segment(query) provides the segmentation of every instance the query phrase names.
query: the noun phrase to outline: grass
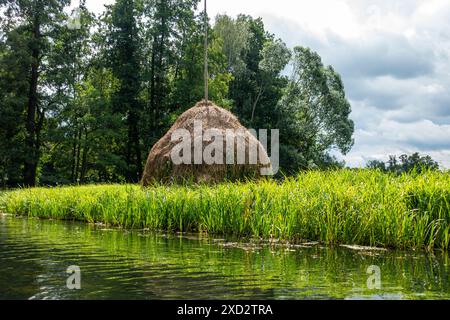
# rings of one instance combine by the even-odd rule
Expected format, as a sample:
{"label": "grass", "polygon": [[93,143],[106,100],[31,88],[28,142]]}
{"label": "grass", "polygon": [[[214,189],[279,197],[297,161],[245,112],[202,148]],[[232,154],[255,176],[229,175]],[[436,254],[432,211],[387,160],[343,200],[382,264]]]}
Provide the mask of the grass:
{"label": "grass", "polygon": [[268,181],[241,183],[226,183],[214,186],[159,186],[146,189],[133,185],[106,185],[48,188],[22,189],[7,192],[0,196],[0,211],[33,217],[83,221],[92,223],[99,222],[126,228],[146,228],[154,230],[206,232],[214,234],[273,238],[294,242],[311,240],[329,244],[352,244],[398,248],[419,248],[448,250],[450,241],[450,172],[429,172],[418,175],[395,176],[367,170],[341,170],[325,172],[308,172],[282,182]]}

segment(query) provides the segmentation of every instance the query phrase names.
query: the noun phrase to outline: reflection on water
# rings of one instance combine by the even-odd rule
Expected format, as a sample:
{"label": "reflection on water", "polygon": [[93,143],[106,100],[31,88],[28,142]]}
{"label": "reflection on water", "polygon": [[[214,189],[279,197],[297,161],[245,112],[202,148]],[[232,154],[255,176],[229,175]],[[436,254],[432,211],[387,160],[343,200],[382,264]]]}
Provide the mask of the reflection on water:
{"label": "reflection on water", "polygon": [[[65,222],[33,220],[0,216],[0,299],[337,299],[450,299],[449,264],[449,255],[438,252],[434,254],[407,251],[403,252],[356,250],[348,248],[330,248],[318,246],[292,248],[288,249],[254,245],[229,246],[224,241],[197,236],[169,235],[136,231],[131,232],[106,229],[104,227]],[[81,268],[81,290],[68,290],[66,286],[66,268],[74,264]],[[379,266],[381,271],[381,289],[369,289],[367,268],[372,265]]]}

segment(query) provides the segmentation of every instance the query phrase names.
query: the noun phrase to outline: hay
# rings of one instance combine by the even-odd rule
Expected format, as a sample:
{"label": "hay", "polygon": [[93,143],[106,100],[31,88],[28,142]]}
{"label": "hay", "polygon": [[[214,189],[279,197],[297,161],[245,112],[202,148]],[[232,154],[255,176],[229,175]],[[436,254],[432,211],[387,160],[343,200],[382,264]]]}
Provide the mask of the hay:
{"label": "hay", "polygon": [[[226,180],[231,181],[256,178],[261,177],[261,168],[270,168],[270,160],[265,149],[261,144],[239,121],[232,113],[211,103],[206,104],[204,100],[181,115],[167,133],[154,145],[149,154],[141,182],[144,187],[156,183],[178,183],[188,181],[196,183],[218,183]],[[237,133],[238,138],[234,139],[234,161],[229,160],[227,165],[226,152],[222,152],[218,157],[223,157],[223,164],[206,164],[204,158],[201,164],[194,164],[194,140],[202,139],[207,129],[217,129],[224,137],[224,151],[227,150],[226,137],[227,129]],[[172,141],[172,134],[178,129],[185,129],[190,133],[192,142],[191,149],[191,161],[187,164],[174,164],[171,156],[172,150],[180,141]],[[240,145],[245,145],[245,161],[238,164],[237,159],[238,141],[242,141]],[[202,123],[202,136],[194,137],[194,120]],[[259,156],[250,162],[249,154],[250,146],[257,145]],[[202,150],[212,142],[210,141],[201,141]]]}

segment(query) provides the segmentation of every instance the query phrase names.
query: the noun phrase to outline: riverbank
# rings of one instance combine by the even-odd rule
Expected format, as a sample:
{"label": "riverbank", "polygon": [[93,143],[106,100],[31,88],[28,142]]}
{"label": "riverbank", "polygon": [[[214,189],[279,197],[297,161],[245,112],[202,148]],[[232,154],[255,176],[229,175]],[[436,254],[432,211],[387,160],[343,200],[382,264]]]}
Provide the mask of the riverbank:
{"label": "riverbank", "polygon": [[100,223],[126,228],[192,232],[205,232],[221,235],[248,236],[284,240],[292,242],[317,241],[328,244],[350,244],[396,248],[419,248],[448,250],[450,241],[450,173],[432,172],[420,175],[395,176],[367,170],[342,170],[326,172],[308,172],[280,183],[269,181],[242,183],[228,183],[215,186],[162,186],[145,189],[134,185],[104,185],[50,188],[38,188],[9,191],[0,196],[0,211],[34,217]]}

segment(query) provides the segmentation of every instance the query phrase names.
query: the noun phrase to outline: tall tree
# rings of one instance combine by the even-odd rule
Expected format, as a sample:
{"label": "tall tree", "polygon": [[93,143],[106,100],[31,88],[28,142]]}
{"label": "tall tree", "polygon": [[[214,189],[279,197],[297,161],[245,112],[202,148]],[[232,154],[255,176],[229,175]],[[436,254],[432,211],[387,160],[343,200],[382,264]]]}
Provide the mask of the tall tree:
{"label": "tall tree", "polygon": [[262,128],[275,128],[278,121],[276,106],[282,94],[282,90],[288,81],[281,73],[289,61],[290,52],[284,43],[265,30],[262,18],[254,19],[250,16],[239,15],[235,20],[225,15],[219,15],[214,26],[215,33],[219,36],[223,43],[223,52],[227,57],[229,70],[233,73],[233,80],[230,84],[229,97],[233,104],[233,110],[247,127]]}
{"label": "tall tree", "polygon": [[[91,106],[84,101],[82,95],[84,82],[89,74],[89,70],[94,52],[91,41],[91,29],[95,20],[94,15],[88,11],[83,0],[78,7],[72,11],[73,18],[66,24],[58,29],[51,54],[49,56],[49,67],[47,73],[47,81],[52,88],[51,100],[53,105],[52,109],[52,116],[47,123],[46,138],[47,143],[43,146],[46,156],[42,164],[41,175],[41,183],[48,184],[53,184],[60,180],[75,183],[83,180],[86,172],[86,162],[87,156],[90,151],[89,144],[89,124],[87,120],[90,116]],[[57,174],[54,161],[60,156],[57,151],[61,151],[66,145],[70,145],[70,149],[61,153],[66,160],[61,163],[66,165],[70,174]]]}
{"label": "tall tree", "polygon": [[329,161],[328,151],[334,148],[345,154],[350,150],[353,144],[352,136],[354,131],[353,121],[349,118],[351,107],[345,95],[344,87],[340,77],[331,66],[324,67],[319,55],[308,48],[300,47],[294,47],[292,76],[278,105],[279,111],[284,115],[280,121],[281,135],[283,149],[281,163],[289,170],[326,165],[325,160]]}
{"label": "tall tree", "polygon": [[[170,101],[171,106],[170,111],[179,114],[192,106],[197,102],[204,98],[204,39],[205,35],[204,28],[204,17],[203,13],[195,17],[190,22],[190,28],[183,31],[183,44],[178,52],[179,57],[175,63],[175,72],[170,76],[173,80],[173,91]],[[208,58],[209,80],[209,100],[213,101],[221,106],[225,108],[231,108],[231,102],[228,98],[228,94],[229,84],[233,78],[232,74],[228,68],[227,58],[223,51],[223,43],[221,38],[215,33],[208,30]]]}
{"label": "tall tree", "polygon": [[146,146],[150,146],[158,140],[173,120],[173,112],[180,109],[185,99],[175,101],[179,92],[175,92],[175,85],[183,76],[184,63],[190,49],[191,44],[198,33],[198,18],[195,12],[199,0],[144,0],[143,15],[141,26],[141,32],[144,40],[143,44],[144,56],[143,60],[144,72],[144,83],[145,89],[142,96],[145,101],[144,125],[145,131],[144,139]]}
{"label": "tall tree", "polygon": [[22,26],[9,31],[7,26],[3,24],[3,29],[4,37],[1,38],[0,49],[0,177],[2,186],[15,186],[23,183],[23,167],[25,151],[24,149],[25,123],[23,115],[27,101],[27,96],[29,67],[27,60],[29,56],[25,33]]}
{"label": "tall tree", "polygon": [[139,96],[141,88],[140,69],[140,54],[139,50],[140,42],[137,26],[137,19],[138,13],[135,0],[118,0],[112,7],[110,43],[111,41],[111,63],[113,74],[118,80],[119,86],[113,100],[114,107],[115,111],[124,114],[126,119],[127,131],[127,139],[125,149],[125,158],[127,165],[127,171],[126,175],[129,182],[137,182],[142,175],[142,161],[140,132],[139,127],[142,109],[142,105]]}
{"label": "tall tree", "polygon": [[248,21],[242,18],[238,19],[233,19],[227,15],[217,15],[215,19],[214,32],[223,41],[222,49],[227,58],[227,66],[229,70],[236,74],[244,72],[246,67],[243,57],[249,48],[250,33]]}
{"label": "tall tree", "polygon": [[291,57],[291,53],[284,42],[279,39],[275,40],[269,39],[264,45],[262,49],[261,56],[262,58],[259,64],[260,76],[259,74],[257,85],[257,94],[253,101],[250,122],[251,126],[255,124],[256,108],[264,95],[266,90],[275,84],[276,84],[280,74],[288,63]]}
{"label": "tall tree", "polygon": [[[25,128],[26,133],[24,141],[24,154],[23,181],[25,185],[32,186],[36,185],[37,172],[39,162],[41,155],[41,135],[45,120],[48,104],[44,101],[46,93],[47,85],[45,82],[45,77],[47,58],[52,47],[52,39],[55,35],[54,30],[66,20],[63,10],[69,3],[69,0],[53,0],[49,1],[31,0],[2,0],[0,4],[0,9],[4,10],[7,18],[14,27],[13,29],[21,34],[22,38],[21,44],[12,50],[18,49],[22,55],[26,55],[24,62],[27,68],[28,80],[26,93],[25,120]],[[20,79],[20,74],[16,76]]]}

